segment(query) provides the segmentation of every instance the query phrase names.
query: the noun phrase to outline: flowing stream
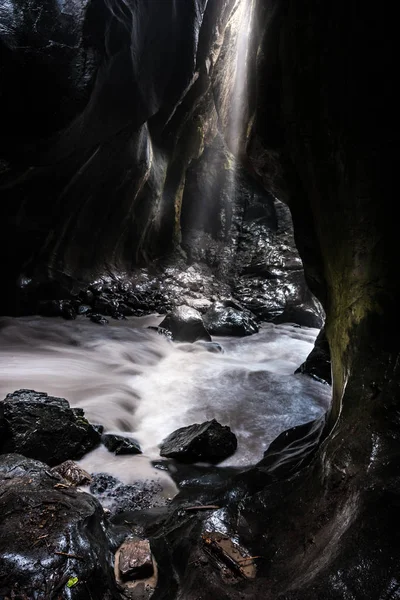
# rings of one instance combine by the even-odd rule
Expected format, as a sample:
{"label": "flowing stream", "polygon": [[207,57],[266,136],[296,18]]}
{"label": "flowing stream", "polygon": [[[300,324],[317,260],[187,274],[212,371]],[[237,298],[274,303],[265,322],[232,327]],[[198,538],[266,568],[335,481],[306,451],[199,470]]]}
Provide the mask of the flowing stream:
{"label": "flowing stream", "polygon": [[207,344],[173,343],[146,327],[159,324],[163,316],[153,316],[112,322],[107,326],[99,326],[82,317],[73,322],[42,317],[0,318],[0,398],[17,389],[31,389],[66,398],[72,406],[82,406],[90,422],[102,424],[108,432],[123,432],[136,438],[141,444],[143,456],[115,456],[102,447],[86,455],[79,463],[90,472],[109,472],[128,484],[139,479],[156,479],[169,489],[165,493],[174,494],[169,477],[165,472],[153,468],[150,461],[159,458],[158,446],[165,437],[177,428],[215,418],[223,425],[229,425],[238,437],[238,450],[223,465],[245,466],[257,463],[272,440],[286,429],[319,417],[328,409],[331,395],[330,387],[301,374],[293,375],[294,371],[310,352],[318,330],[290,325],[263,324],[259,334],[244,338],[212,338],[222,346],[223,352],[214,353],[207,350]]}

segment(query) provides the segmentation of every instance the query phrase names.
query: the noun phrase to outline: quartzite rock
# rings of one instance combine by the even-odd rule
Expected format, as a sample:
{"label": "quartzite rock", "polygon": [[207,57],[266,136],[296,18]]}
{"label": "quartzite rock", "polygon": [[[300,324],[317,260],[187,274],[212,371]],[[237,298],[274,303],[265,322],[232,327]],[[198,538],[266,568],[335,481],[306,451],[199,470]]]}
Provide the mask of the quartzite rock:
{"label": "quartzite rock", "polygon": [[220,462],[234,453],[237,447],[237,440],[235,435],[228,426],[223,426],[214,419],[210,421],[181,428],[170,434],[163,442],[160,447],[160,455],[169,458],[174,458],[179,461],[188,463],[200,461],[215,463]]}
{"label": "quartzite rock", "polygon": [[160,327],[171,332],[174,341],[181,342],[194,342],[200,340],[211,341],[211,337],[204,325],[201,314],[196,310],[187,306],[179,306],[166,316],[164,320],[161,322]]}
{"label": "quartzite rock", "polygon": [[0,428],[2,436],[0,449],[1,453],[16,452],[28,457],[41,460],[51,466],[57,465],[66,460],[79,458],[100,443],[100,434],[84,417],[83,409],[72,409],[66,399],[49,396],[45,393],[22,389],[9,394],[0,405]]}

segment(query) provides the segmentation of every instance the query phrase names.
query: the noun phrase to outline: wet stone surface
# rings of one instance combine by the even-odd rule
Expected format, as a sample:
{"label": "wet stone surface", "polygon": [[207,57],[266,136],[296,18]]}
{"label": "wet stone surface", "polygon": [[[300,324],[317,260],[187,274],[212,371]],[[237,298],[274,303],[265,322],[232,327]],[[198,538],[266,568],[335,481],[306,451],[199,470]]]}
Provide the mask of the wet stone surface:
{"label": "wet stone surface", "polygon": [[250,311],[237,308],[233,306],[227,306],[223,303],[215,303],[205,314],[203,318],[206,328],[212,335],[223,336],[247,336],[258,332],[259,328],[255,317]]}
{"label": "wet stone surface", "polygon": [[19,390],[8,395],[0,405],[0,412],[1,452],[18,452],[30,458],[41,460],[52,466],[69,459],[78,459],[100,443],[100,433],[84,418],[84,411],[80,408],[72,409],[66,399],[49,396],[45,393],[28,390]]}
{"label": "wet stone surface", "polygon": [[181,342],[195,342],[200,340],[207,341],[211,341],[211,337],[204,325],[201,314],[193,308],[186,306],[179,306],[166,316],[164,320],[160,324],[160,328],[170,332],[174,341]]}
{"label": "wet stone surface", "polygon": [[118,598],[112,574],[111,552],[115,550],[112,534],[100,503],[92,496],[71,488],[59,487],[59,478],[50,474],[45,464],[16,454],[8,454],[0,456],[0,551],[0,598],[42,599],[47,598],[70,598],[85,600],[90,597],[102,600]]}
{"label": "wet stone surface", "polygon": [[188,463],[204,461],[204,462],[217,463],[221,461],[234,453],[237,447],[237,440],[235,435],[228,426],[222,426],[214,419],[210,421],[181,428],[170,434],[163,442],[160,447],[160,455],[169,458],[173,458],[179,461]]}
{"label": "wet stone surface", "polygon": [[92,481],[90,487],[90,492],[110,511],[112,515],[127,511],[136,511],[143,510],[157,506],[164,506],[168,504],[168,500],[162,496],[162,486],[158,483],[152,480],[140,481],[130,484],[124,484],[116,478],[105,473],[92,474]]}
{"label": "wet stone surface", "polygon": [[110,451],[117,455],[138,454],[142,453],[140,446],[138,442],[132,438],[124,437],[120,435],[112,434],[103,434],[101,437],[101,441],[106,448]]}

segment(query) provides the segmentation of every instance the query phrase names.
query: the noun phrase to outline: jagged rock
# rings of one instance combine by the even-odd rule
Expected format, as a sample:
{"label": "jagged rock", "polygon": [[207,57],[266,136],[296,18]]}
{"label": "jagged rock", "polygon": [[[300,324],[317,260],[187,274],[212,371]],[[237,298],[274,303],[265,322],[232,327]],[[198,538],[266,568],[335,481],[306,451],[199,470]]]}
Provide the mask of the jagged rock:
{"label": "jagged rock", "polygon": [[153,594],[157,584],[158,576],[158,571],[156,562],[151,552],[150,544],[148,540],[130,539],[123,543],[116,553],[114,571],[117,584],[123,595],[123,597],[132,600],[148,600]]}
{"label": "jagged rock", "polygon": [[8,395],[0,405],[0,430],[2,431],[1,452],[18,452],[30,458],[41,460],[51,466],[57,465],[66,460],[79,458],[100,443],[100,434],[95,429],[84,417],[83,409],[71,409],[67,400],[31,390],[18,390]]}
{"label": "jagged rock", "polygon": [[237,440],[235,435],[228,426],[223,426],[214,419],[200,424],[196,424],[178,429],[169,435],[162,443],[160,447],[160,455],[169,458],[173,458],[180,461],[189,463],[200,461],[215,463],[220,462],[234,453],[237,447]]}
{"label": "jagged rock", "polygon": [[72,460],[68,460],[51,469],[51,472],[59,474],[60,476],[73,486],[86,485],[90,483],[92,479],[89,473],[80,467]]}
{"label": "jagged rock", "polygon": [[250,311],[224,305],[225,303],[217,302],[207,311],[203,318],[205,326],[210,333],[214,335],[227,336],[247,336],[258,332],[259,328],[257,324],[254,316]]}
{"label": "jagged rock", "polygon": [[302,363],[295,373],[300,373],[308,375],[316,379],[328,383],[330,386],[332,382],[331,369],[331,361],[329,344],[326,337],[325,328],[322,328],[318,335],[314,345],[314,347],[304,363]]}
{"label": "jagged rock", "polygon": [[174,340],[180,342],[194,342],[200,340],[211,341],[211,337],[210,335],[204,326],[201,314],[196,310],[187,306],[179,306],[166,316],[164,320],[161,322],[160,327],[171,332],[171,334]]}
{"label": "jagged rock", "polygon": [[140,446],[138,442],[132,438],[124,437],[119,435],[113,434],[104,434],[101,436],[101,440],[104,445],[110,452],[114,452],[116,455],[137,454],[142,453]]}
{"label": "jagged rock", "polygon": [[154,572],[152,556],[149,540],[133,540],[126,540],[119,549],[119,556],[118,567],[119,573],[122,579],[143,579],[152,576]]}
{"label": "jagged rock", "polygon": [[15,454],[7,454],[0,456],[0,564],[0,598],[73,598],[77,600],[92,598],[107,600],[118,597],[112,575],[111,552],[115,550],[109,537],[109,527],[100,504],[93,496],[73,489],[57,488],[57,478],[51,475],[44,463]]}
{"label": "jagged rock", "polygon": [[102,325],[105,325],[109,323],[108,319],[101,315],[96,313],[97,314],[91,314],[89,317],[92,322]]}

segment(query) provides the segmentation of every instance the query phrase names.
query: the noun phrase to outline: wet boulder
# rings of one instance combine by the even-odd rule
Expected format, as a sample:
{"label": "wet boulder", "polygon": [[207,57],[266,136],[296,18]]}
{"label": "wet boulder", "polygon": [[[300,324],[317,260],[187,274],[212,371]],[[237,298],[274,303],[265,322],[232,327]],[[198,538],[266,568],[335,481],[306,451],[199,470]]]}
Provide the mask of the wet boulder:
{"label": "wet boulder", "polygon": [[0,444],[0,453],[16,452],[31,458],[41,460],[51,466],[57,465],[69,459],[78,459],[100,443],[100,433],[85,419],[83,410],[78,408],[72,409],[66,399],[49,396],[45,393],[22,389],[7,395],[0,405],[0,430],[2,434]]}
{"label": "wet boulder", "polygon": [[114,434],[102,434],[101,440],[104,445],[110,452],[114,452],[116,455],[137,454],[141,454],[142,452],[139,443],[135,439],[122,436]]}
{"label": "wet boulder", "polygon": [[51,469],[51,472],[60,475],[69,485],[73,486],[88,485],[92,480],[90,474],[80,467],[72,460],[68,460]]}
{"label": "wet boulder", "polygon": [[118,586],[122,593],[124,598],[128,598],[132,600],[146,600],[151,597],[157,584],[157,565],[151,551],[149,540],[133,538],[125,541],[118,550],[115,556],[115,575]]}
{"label": "wet boulder", "polygon": [[212,335],[225,336],[248,336],[258,332],[259,328],[254,315],[248,310],[239,308],[238,306],[228,306],[224,303],[220,302],[216,302],[206,313],[203,318],[205,326]]}
{"label": "wet boulder", "polygon": [[116,591],[113,574],[111,557],[117,543],[111,544],[111,537],[102,507],[93,496],[59,484],[59,480],[48,471],[46,464],[15,454],[7,454],[0,456],[0,564],[0,598],[73,598],[77,600],[91,598],[102,600],[120,597]]}
{"label": "wet boulder", "polygon": [[181,462],[191,463],[196,462],[207,462],[216,464],[230,456],[236,451],[237,445],[237,439],[235,435],[228,426],[223,426],[214,419],[200,424],[194,424],[190,426],[181,428],[170,434],[162,443],[160,447],[160,455],[167,458],[173,458]]}
{"label": "wet boulder", "polygon": [[179,306],[166,316],[164,320],[161,322],[160,327],[167,330],[171,333],[173,340],[179,342],[194,342],[200,340],[207,341],[211,341],[211,337],[204,325],[201,314],[196,310],[187,306]]}

